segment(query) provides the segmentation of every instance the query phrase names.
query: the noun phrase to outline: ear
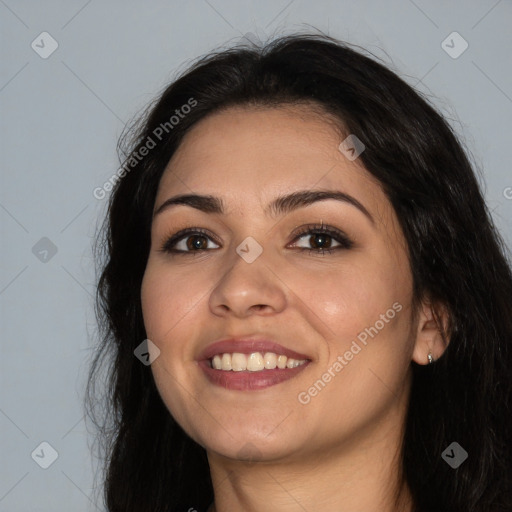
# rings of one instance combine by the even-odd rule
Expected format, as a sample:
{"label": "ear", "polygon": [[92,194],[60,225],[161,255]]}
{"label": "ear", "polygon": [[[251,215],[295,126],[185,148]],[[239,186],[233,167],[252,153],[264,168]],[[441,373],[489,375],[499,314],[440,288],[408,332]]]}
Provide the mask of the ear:
{"label": "ear", "polygon": [[449,332],[450,316],[447,308],[442,304],[438,302],[434,303],[428,300],[421,302],[417,316],[416,340],[412,358],[415,362],[421,365],[425,365],[429,363],[428,354],[431,353],[434,361],[440,358],[449,344]]}

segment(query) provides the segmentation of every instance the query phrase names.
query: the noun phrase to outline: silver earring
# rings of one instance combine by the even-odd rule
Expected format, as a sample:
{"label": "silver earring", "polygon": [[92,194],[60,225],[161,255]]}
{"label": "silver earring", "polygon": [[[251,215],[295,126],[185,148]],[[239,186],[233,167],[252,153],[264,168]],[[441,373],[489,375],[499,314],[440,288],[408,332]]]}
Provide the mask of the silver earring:
{"label": "silver earring", "polygon": [[429,352],[428,357],[428,363],[431,364],[434,362],[433,356],[432,356],[431,352]]}

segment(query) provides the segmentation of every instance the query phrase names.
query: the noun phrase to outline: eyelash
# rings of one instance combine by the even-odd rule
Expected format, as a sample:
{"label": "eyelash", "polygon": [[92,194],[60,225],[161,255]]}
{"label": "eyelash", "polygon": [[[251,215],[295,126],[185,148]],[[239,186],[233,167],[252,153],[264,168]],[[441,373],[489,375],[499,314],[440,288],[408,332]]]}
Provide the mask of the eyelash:
{"label": "eyelash", "polygon": [[[354,243],[341,231],[333,227],[329,226],[315,224],[303,227],[295,236],[293,242],[307,235],[312,235],[316,234],[327,235],[331,237],[341,245],[331,248],[297,248],[301,251],[307,251],[324,257],[325,253],[330,254],[334,251],[342,249],[351,249]],[[186,228],[179,231],[173,235],[168,237],[162,246],[159,251],[169,254],[184,255],[194,253],[200,253],[210,249],[201,249],[184,251],[173,249],[177,242],[189,235],[196,235],[208,237],[216,243],[220,245],[215,239],[209,231],[201,228]]]}

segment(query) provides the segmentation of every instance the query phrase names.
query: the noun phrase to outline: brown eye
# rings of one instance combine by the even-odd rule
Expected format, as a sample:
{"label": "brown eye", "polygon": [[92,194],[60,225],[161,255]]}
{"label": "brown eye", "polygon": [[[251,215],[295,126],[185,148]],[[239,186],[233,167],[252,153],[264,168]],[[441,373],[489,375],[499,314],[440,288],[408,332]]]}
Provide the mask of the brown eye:
{"label": "brown eye", "polygon": [[207,239],[205,236],[201,235],[194,235],[186,237],[186,244],[187,248],[191,250],[195,249],[197,250],[206,249],[207,247]]}
{"label": "brown eye", "polygon": [[330,248],[332,243],[332,237],[329,235],[323,234],[315,234],[310,236],[309,242],[313,247],[319,249],[324,248]]}
{"label": "brown eye", "polygon": [[[349,249],[353,246],[353,242],[342,232],[335,228],[328,226],[321,225],[319,226],[308,226],[296,236],[295,240],[304,239],[306,244],[310,247],[298,246],[295,242],[294,246],[297,246],[301,251],[304,250],[319,254],[329,253],[343,249]],[[332,245],[334,241],[336,245]]]}
{"label": "brown eye", "polygon": [[[297,246],[301,251],[304,250],[318,254],[330,253],[336,250],[352,248],[353,242],[342,232],[335,228],[322,225],[320,226],[308,226],[294,238],[297,240],[304,239],[306,243],[310,247]],[[213,236],[209,234],[206,230],[187,228],[168,238],[160,250],[167,253],[181,254],[194,253],[219,248],[217,242],[213,241]],[[218,246],[216,247],[208,246],[210,242]]]}
{"label": "brown eye", "polygon": [[167,253],[184,254],[204,251],[217,248],[209,246],[209,242],[216,244],[213,240],[213,237],[206,232],[200,229],[194,229],[188,228],[180,231],[167,239],[160,250]]}

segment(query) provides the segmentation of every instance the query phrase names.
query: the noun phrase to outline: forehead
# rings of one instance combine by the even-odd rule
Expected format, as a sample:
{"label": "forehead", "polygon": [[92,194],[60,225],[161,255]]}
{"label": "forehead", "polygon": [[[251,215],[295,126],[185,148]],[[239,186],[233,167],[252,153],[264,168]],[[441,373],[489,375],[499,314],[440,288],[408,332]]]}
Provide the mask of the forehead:
{"label": "forehead", "polygon": [[343,133],[341,123],[335,124],[333,117],[306,106],[266,107],[230,107],[210,115],[199,122],[188,132],[167,166],[160,183],[156,203],[162,202],[168,195],[192,193],[209,194],[222,197],[225,203],[240,211],[244,208],[259,205],[263,207],[278,195],[300,190],[318,188],[342,191],[356,197],[378,216],[391,207],[377,180],[362,165],[359,159],[351,161],[339,150],[339,146],[348,133]]}

